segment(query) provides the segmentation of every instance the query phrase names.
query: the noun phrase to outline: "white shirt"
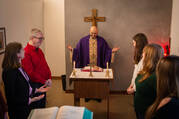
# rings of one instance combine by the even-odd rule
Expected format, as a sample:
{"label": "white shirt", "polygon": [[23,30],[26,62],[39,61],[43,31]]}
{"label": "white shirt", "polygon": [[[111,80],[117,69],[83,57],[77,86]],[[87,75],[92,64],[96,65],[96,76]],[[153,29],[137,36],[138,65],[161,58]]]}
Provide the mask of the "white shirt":
{"label": "white shirt", "polygon": [[133,87],[136,92],[135,80],[138,74],[143,68],[143,57],[139,62],[138,64],[135,64],[133,75],[131,82],[132,85],[133,83]]}

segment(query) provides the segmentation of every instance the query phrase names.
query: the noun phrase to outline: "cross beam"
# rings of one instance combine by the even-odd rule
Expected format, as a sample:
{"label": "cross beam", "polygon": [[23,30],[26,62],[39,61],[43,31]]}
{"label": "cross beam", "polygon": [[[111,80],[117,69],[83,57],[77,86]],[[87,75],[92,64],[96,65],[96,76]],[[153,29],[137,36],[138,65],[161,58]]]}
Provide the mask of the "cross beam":
{"label": "cross beam", "polygon": [[97,17],[97,9],[92,9],[92,16],[90,17],[85,17],[84,20],[86,22],[92,22],[92,26],[97,26],[97,22],[105,22],[105,17]]}

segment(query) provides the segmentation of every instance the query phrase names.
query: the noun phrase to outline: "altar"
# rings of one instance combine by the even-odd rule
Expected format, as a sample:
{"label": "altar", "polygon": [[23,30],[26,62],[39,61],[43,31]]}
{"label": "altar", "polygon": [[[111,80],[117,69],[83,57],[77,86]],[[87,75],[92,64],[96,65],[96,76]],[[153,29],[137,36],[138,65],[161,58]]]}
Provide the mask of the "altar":
{"label": "altar", "polygon": [[[99,72],[91,72],[92,74],[90,77],[90,72],[82,71],[82,69],[78,68],[76,69],[75,70],[75,75],[74,72],[72,72],[69,78],[70,80],[74,82],[74,105],[76,106],[80,106],[80,98],[93,98],[106,99],[107,101],[107,115],[108,119],[109,119],[109,111],[110,87],[110,81],[114,80],[113,79],[113,73],[112,69],[103,69],[103,71]],[[106,75],[107,73],[108,71],[108,75]]]}

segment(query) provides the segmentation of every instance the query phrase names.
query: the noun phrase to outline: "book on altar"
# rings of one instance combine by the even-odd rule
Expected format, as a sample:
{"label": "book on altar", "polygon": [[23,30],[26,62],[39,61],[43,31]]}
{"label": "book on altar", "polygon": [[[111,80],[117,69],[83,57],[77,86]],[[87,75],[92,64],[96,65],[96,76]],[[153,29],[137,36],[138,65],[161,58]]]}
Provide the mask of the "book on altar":
{"label": "book on altar", "polygon": [[[96,66],[92,66],[91,68],[92,72],[103,72],[103,69],[100,67]],[[83,72],[90,72],[90,66],[86,66],[80,70]]]}
{"label": "book on altar", "polygon": [[61,106],[60,108],[58,107],[51,107],[47,108],[33,109],[30,113],[28,119],[93,119],[93,112],[89,111],[88,109],[84,107],[70,106]]}

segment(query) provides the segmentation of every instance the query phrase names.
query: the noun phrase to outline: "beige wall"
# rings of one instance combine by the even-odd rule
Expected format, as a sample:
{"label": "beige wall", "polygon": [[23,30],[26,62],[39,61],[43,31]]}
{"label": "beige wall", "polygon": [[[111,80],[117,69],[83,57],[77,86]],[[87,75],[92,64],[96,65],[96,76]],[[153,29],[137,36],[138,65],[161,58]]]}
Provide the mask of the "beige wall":
{"label": "beige wall", "polygon": [[[43,30],[43,0],[0,0],[0,27],[5,27],[6,29],[6,34],[7,40],[6,38],[7,43],[14,41],[21,42],[23,45],[24,47],[27,43],[29,38],[30,29],[34,27],[35,27],[39,28]],[[1,77],[1,65],[3,57],[3,55],[0,55],[0,79]],[[43,47],[41,48],[44,49]]]}
{"label": "beige wall", "polygon": [[0,0],[0,26],[6,28],[7,43],[14,41],[16,41],[21,42],[24,46],[27,44],[29,37],[30,30],[34,27],[35,27],[39,28],[43,30],[43,0]]}
{"label": "beige wall", "polygon": [[65,74],[66,69],[65,68],[65,46],[64,27],[64,0],[44,0],[44,23],[45,45],[45,54],[53,76],[59,76],[63,74]]}
{"label": "beige wall", "polygon": [[179,0],[173,0],[173,6],[172,13],[172,17],[171,32],[171,54],[179,55],[179,21],[178,23],[179,19],[179,13],[178,15],[179,7]]}
{"label": "beige wall", "polygon": [[[64,27],[64,0],[0,0],[0,27],[5,27],[6,29],[7,43],[14,41],[16,41],[21,42],[24,47],[27,43],[29,38],[29,33],[31,29],[32,28],[36,27],[41,29],[44,33],[46,38],[43,44],[42,45],[42,49],[44,52],[48,63],[52,72],[53,77],[54,76],[60,76],[60,75],[65,73],[65,54]],[[3,56],[4,55],[0,55],[0,61],[2,60]]]}

